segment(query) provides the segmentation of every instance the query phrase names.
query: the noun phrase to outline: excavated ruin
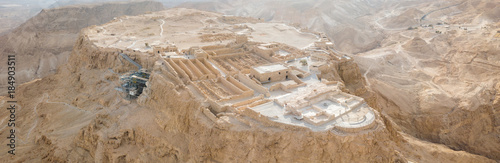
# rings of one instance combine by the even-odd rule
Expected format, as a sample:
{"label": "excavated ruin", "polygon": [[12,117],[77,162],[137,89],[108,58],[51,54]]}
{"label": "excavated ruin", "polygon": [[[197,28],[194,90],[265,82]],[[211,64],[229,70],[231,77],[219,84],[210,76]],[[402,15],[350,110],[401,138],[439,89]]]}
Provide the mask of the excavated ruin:
{"label": "excavated ruin", "polygon": [[[454,151],[443,146],[422,141],[401,133],[391,120],[378,112],[377,96],[366,88],[366,82],[353,59],[332,50],[330,40],[321,34],[307,33],[286,25],[277,23],[262,23],[255,19],[226,16],[216,13],[177,8],[138,16],[123,16],[103,25],[86,28],[81,31],[67,64],[60,66],[55,74],[19,86],[18,99],[20,108],[17,113],[19,124],[17,156],[0,153],[1,160],[5,161],[94,162],[271,162],[403,162],[411,161],[428,162],[439,160],[459,162],[495,162],[487,158],[461,151]],[[124,93],[116,88],[120,86],[120,76],[138,68],[123,58],[119,53],[125,54],[146,69],[150,76],[142,93],[133,99],[122,98]],[[1,97],[0,106],[6,107],[7,98]],[[0,114],[4,117],[8,116],[8,111],[2,110]],[[8,136],[3,131],[0,136]]]}

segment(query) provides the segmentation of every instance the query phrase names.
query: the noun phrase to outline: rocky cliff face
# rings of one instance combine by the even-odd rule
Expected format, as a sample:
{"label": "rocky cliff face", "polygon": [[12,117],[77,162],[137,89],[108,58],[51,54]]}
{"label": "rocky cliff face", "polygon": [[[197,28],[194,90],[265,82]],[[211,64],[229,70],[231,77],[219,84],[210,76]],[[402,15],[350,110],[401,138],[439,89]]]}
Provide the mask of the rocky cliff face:
{"label": "rocky cliff face", "polygon": [[[487,158],[463,152],[452,151],[444,147],[419,141],[398,132],[390,120],[383,118],[376,121],[376,127],[356,134],[337,132],[313,132],[307,129],[293,127],[286,125],[270,125],[246,116],[231,114],[218,114],[214,122],[201,111],[210,107],[197,100],[183,83],[177,82],[158,60],[157,56],[137,55],[131,52],[130,57],[153,72],[146,90],[136,101],[123,100],[114,88],[118,81],[118,74],[136,68],[132,65],[121,61],[115,48],[99,48],[86,37],[89,31],[83,30],[78,38],[67,64],[59,68],[55,74],[23,85],[19,87],[18,100],[21,107],[17,114],[19,123],[17,155],[11,158],[7,153],[0,153],[1,162],[15,161],[52,162],[58,161],[79,162],[213,162],[280,162],[284,161],[291,162],[404,162],[408,161],[426,162],[439,160],[443,161],[454,160],[458,162],[493,162]],[[343,73],[331,74],[341,78],[348,87],[351,81],[362,82],[358,69],[352,71],[357,75],[352,75],[343,68],[356,68],[355,63],[349,62],[344,66],[332,67],[334,71]],[[0,117],[6,117],[10,114],[5,109],[0,111]],[[0,103],[1,107],[6,107],[6,98],[2,97]],[[7,137],[6,129],[2,127],[0,136]],[[1,151],[6,151],[7,146],[0,146]],[[6,144],[7,139],[1,142]]]}
{"label": "rocky cliff face", "polygon": [[[399,139],[392,136],[385,127],[383,123],[379,121],[377,127],[365,133],[351,135],[326,132],[313,132],[309,130],[290,127],[286,125],[270,126],[248,117],[236,115],[219,115],[216,122],[211,121],[201,110],[207,108],[189,92],[184,84],[175,82],[170,73],[160,64],[153,65],[157,58],[131,56],[143,65],[152,65],[153,73],[148,88],[136,103],[127,103],[119,98],[99,100],[93,97],[83,96],[75,96],[75,104],[83,107],[87,106],[104,107],[100,112],[89,107],[89,111],[96,112],[96,117],[73,136],[72,144],[78,148],[84,149],[84,155],[90,156],[96,161],[112,162],[123,160],[130,162],[139,160],[160,161],[168,160],[176,162],[199,161],[239,162],[249,160],[260,162],[295,161],[303,162],[308,160],[348,162],[354,160],[358,161],[377,160],[384,162],[405,159],[402,155],[394,149]],[[122,65],[114,49],[100,49],[93,47],[83,34],[68,64],[55,76],[73,74],[80,74],[72,78],[73,85],[89,85],[96,81],[87,80],[94,76],[91,72],[109,74],[109,67],[118,72],[133,68],[133,65]],[[114,90],[103,89],[84,91],[88,88],[75,88],[79,91],[95,94],[113,94]],[[87,101],[88,105],[78,103],[78,101]],[[53,157],[63,158],[64,155]],[[70,152],[66,155],[76,155]]]}
{"label": "rocky cliff face", "polygon": [[[500,70],[498,66],[499,42],[494,36],[499,28],[498,22],[492,22],[490,17],[484,17],[486,13],[492,12],[494,8],[485,8],[484,5],[492,3],[492,1],[459,1],[439,7],[455,4],[460,5],[434,12],[428,16],[426,21],[432,22],[438,20],[449,24],[441,24],[424,22],[423,27],[411,30],[391,31],[387,33],[387,39],[378,49],[357,55],[355,59],[368,79],[370,86],[379,96],[379,103],[382,107],[381,113],[387,115],[401,127],[403,131],[416,137],[433,142],[443,144],[455,150],[463,150],[498,160],[500,143],[498,135],[500,131],[498,126],[500,119],[497,102],[498,92],[497,86],[499,81]],[[460,14],[453,15],[457,10],[461,10]]]}
{"label": "rocky cliff face", "polygon": [[[143,1],[145,2],[115,3],[97,4],[93,5],[71,6],[59,8],[42,10],[39,14],[30,19],[20,26],[11,32],[0,37],[0,59],[5,61],[8,55],[15,55],[18,62],[16,66],[16,82],[22,83],[54,73],[59,65],[66,63],[75,41],[78,37],[78,32],[83,28],[93,25],[102,24],[111,20],[115,17],[126,15],[136,15],[151,11],[158,11],[164,9],[161,3],[157,2]],[[0,80],[4,81],[7,77],[7,70],[4,65],[0,69]],[[4,94],[6,89],[3,82],[0,86],[1,89],[0,94]]]}

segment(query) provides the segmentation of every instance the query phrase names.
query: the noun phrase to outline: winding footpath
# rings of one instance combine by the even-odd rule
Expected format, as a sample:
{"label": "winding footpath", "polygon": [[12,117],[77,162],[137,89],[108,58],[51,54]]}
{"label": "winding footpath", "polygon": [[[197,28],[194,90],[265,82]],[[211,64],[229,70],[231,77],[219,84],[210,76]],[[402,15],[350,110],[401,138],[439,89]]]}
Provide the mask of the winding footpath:
{"label": "winding footpath", "polygon": [[464,2],[456,4],[441,8],[434,10],[431,11],[427,13],[423,16],[422,16],[421,20],[425,20],[425,19],[428,15],[433,13],[434,12],[446,9],[460,5],[466,2],[465,0]]}
{"label": "winding footpath", "polygon": [[166,22],[162,19],[161,18],[162,24],[160,25],[161,33],[160,31],[160,36],[162,36],[163,32],[164,31],[163,26],[165,23]]}

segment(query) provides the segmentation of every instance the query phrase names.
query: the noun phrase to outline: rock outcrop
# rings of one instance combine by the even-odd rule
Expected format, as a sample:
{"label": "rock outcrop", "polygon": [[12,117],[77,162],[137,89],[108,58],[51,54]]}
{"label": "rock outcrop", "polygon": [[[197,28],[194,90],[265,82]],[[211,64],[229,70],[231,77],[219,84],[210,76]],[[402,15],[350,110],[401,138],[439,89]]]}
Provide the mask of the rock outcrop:
{"label": "rock outcrop", "polygon": [[[8,55],[15,55],[18,62],[16,66],[16,82],[22,83],[51,74],[55,73],[57,67],[67,62],[69,56],[75,41],[78,37],[78,32],[83,28],[93,25],[103,24],[111,20],[116,17],[124,15],[137,15],[147,12],[163,10],[162,4],[158,2],[143,1],[141,2],[117,3],[119,2],[90,5],[71,6],[52,9],[45,9],[9,33],[5,35],[0,36],[0,59],[5,61]],[[7,77],[7,70],[4,65],[0,69],[0,80],[4,81]],[[0,86],[1,89],[0,94],[6,94],[5,84],[3,82]]]}
{"label": "rock outcrop", "polygon": [[[403,131],[418,138],[445,145],[455,150],[461,150],[498,160],[500,151],[499,127],[500,117],[499,108],[495,99],[498,95],[496,86],[500,79],[500,69],[498,60],[500,52],[498,39],[494,37],[500,26],[488,18],[484,18],[483,12],[491,11],[491,7],[483,9],[485,4],[490,4],[491,1],[479,1],[458,1],[448,5],[459,4],[453,7],[446,8],[432,13],[425,21],[446,22],[444,23],[423,24],[419,29],[407,30],[394,30],[387,33],[387,40],[380,48],[354,57],[366,76],[371,89],[378,94],[378,102],[382,109],[381,113],[388,115]],[[450,15],[450,11],[464,9],[460,14]]]}
{"label": "rock outcrop", "polygon": [[[484,157],[430,145],[400,134],[391,121],[386,118],[376,119],[376,127],[359,133],[349,133],[325,131],[315,132],[305,128],[292,127],[288,125],[269,125],[247,116],[232,114],[217,114],[216,121],[212,121],[203,111],[210,108],[188,91],[187,86],[176,80],[159,60],[157,55],[137,55],[131,52],[129,56],[152,72],[147,89],[136,101],[123,100],[115,89],[119,73],[135,69],[134,65],[122,63],[117,48],[99,48],[88,37],[89,30],[83,30],[79,36],[67,64],[59,68],[55,74],[23,85],[19,87],[18,100],[22,109],[17,113],[22,124],[17,125],[19,142],[16,157],[9,157],[7,153],[0,153],[1,162],[17,161],[48,162],[64,161],[73,162],[207,162],[337,162],[394,162],[419,161],[423,162],[455,160],[465,162],[494,162]],[[339,73],[331,76],[338,76],[345,82],[351,82],[355,85],[363,82],[357,69],[353,70],[356,75],[352,76],[344,68],[356,68],[355,63],[351,62],[333,69]],[[0,117],[9,116],[8,110],[1,110]],[[5,107],[6,97],[1,97],[0,106]],[[0,136],[7,137],[2,127]],[[5,150],[7,146],[1,146],[0,150]]]}

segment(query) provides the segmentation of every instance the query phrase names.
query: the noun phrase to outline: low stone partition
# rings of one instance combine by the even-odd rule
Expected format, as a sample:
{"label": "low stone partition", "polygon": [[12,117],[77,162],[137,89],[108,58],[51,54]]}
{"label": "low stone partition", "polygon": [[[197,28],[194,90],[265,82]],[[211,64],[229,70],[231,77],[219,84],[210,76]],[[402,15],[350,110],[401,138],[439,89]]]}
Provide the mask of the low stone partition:
{"label": "low stone partition", "polygon": [[280,62],[277,59],[272,57],[274,55],[274,51],[272,49],[259,46],[253,45],[255,46],[250,46],[251,51],[265,59],[272,62]]}
{"label": "low stone partition", "polygon": [[[282,90],[286,92],[290,93],[289,90],[295,88],[306,85],[306,83],[303,83],[299,84],[293,81],[285,81],[287,82],[282,82],[272,85],[269,89],[269,91]],[[294,83],[291,83],[292,82]]]}
{"label": "low stone partition", "polygon": [[303,120],[307,122],[316,126],[320,126],[329,122],[330,122],[335,119],[335,116],[333,115],[327,116],[329,115],[324,115],[328,117],[328,119],[326,120],[320,121],[318,122],[313,120],[314,117],[304,117]]}
{"label": "low stone partition", "polygon": [[159,61],[163,64],[161,65],[166,67],[164,67],[166,71],[171,72],[173,75],[178,76],[180,75],[176,72],[176,70],[170,65],[172,64],[170,64],[164,59]]}
{"label": "low stone partition", "polygon": [[249,107],[249,108],[257,106],[268,102],[269,102],[273,101],[265,98],[258,100],[252,103],[251,103],[245,107]]}
{"label": "low stone partition", "polygon": [[211,120],[214,122],[218,121],[217,120],[217,118],[208,108],[202,107],[201,109],[204,114]]}
{"label": "low stone partition", "polygon": [[[167,78],[172,80],[173,83],[177,85],[181,85],[184,84],[175,71],[165,60],[161,60],[160,62],[161,62],[160,70],[162,73],[162,75],[166,75]],[[150,78],[152,78],[151,76]]]}
{"label": "low stone partition", "polygon": [[220,69],[223,73],[227,75],[231,75],[237,73],[237,72],[233,70],[233,71],[228,70],[228,69],[221,65],[216,61],[212,59],[209,59],[209,60],[212,64]]}
{"label": "low stone partition", "polygon": [[190,79],[194,81],[199,79],[198,78],[198,77],[194,75],[193,71],[187,67],[185,63],[180,59],[173,60],[173,62],[177,64],[178,64],[179,67],[188,75]]}
{"label": "low stone partition", "polygon": [[215,100],[221,99],[221,97],[219,96],[205,85],[204,83],[200,82],[196,82],[196,83],[189,81],[189,84],[196,88],[200,94],[204,96],[208,99]]}
{"label": "low stone partition", "polygon": [[206,51],[209,50],[213,50],[217,49],[224,48],[227,46],[225,45],[207,45],[209,46],[204,46],[200,48],[204,50]]}
{"label": "low stone partition", "polygon": [[251,109],[247,108],[246,109],[242,109],[239,113],[254,119],[264,124],[264,125],[278,127],[285,129],[296,130],[308,130],[308,128],[299,126],[285,124],[278,122],[273,121],[269,119],[269,117],[263,115]]}
{"label": "low stone partition", "polygon": [[210,105],[214,111],[218,113],[226,111],[226,108],[221,105],[212,99],[207,99],[207,101]]}
{"label": "low stone partition", "polygon": [[[212,79],[218,77],[218,72],[213,73],[210,69],[206,67],[206,65],[202,63],[199,59],[193,59],[191,62],[203,73],[201,74],[207,75],[208,78]],[[210,65],[210,67],[214,67],[212,66]]]}
{"label": "low stone partition", "polygon": [[216,53],[217,56],[224,56],[233,54],[237,54],[238,53],[243,54],[242,52],[244,51],[241,49],[225,48],[220,48],[222,49],[211,50]]}
{"label": "low stone partition", "polygon": [[212,59],[226,59],[235,57],[239,57],[244,55],[248,53],[247,52],[239,51],[232,53],[228,53],[224,55],[222,55],[210,57]]}
{"label": "low stone partition", "polygon": [[243,74],[239,73],[236,76],[238,81],[244,84],[250,88],[262,94],[263,94],[267,97],[271,96],[270,95],[269,91],[264,87],[262,85],[258,84],[247,76]]}
{"label": "low stone partition", "polygon": [[229,59],[225,59],[221,60],[221,62],[225,62],[232,66],[234,68],[238,71],[243,69],[245,68],[241,67],[239,63],[235,63],[233,60]]}
{"label": "low stone partition", "polygon": [[217,101],[220,102],[232,100],[245,98],[253,96],[253,92],[247,91],[248,92],[244,92],[241,94],[235,95],[225,98],[223,98]]}
{"label": "low stone partition", "polygon": [[290,78],[298,84],[301,85],[305,83],[296,76],[297,75],[292,74],[287,76],[291,77]]}
{"label": "low stone partition", "polygon": [[305,99],[309,101],[310,105],[311,104],[317,103],[323,100],[328,99],[328,98],[330,95],[334,95],[337,94],[338,91],[324,91],[326,92],[322,92],[317,94],[313,96],[306,97]]}
{"label": "low stone partition", "polygon": [[227,81],[231,82],[234,85],[243,91],[252,91],[253,93],[253,90],[249,88],[237,80],[233,77],[232,76],[228,76],[227,79]]}
{"label": "low stone partition", "polygon": [[193,64],[191,60],[187,59],[185,60],[180,60],[186,65],[189,70],[191,70],[196,77],[200,80],[208,79],[208,74],[202,73],[202,72],[198,67]]}
{"label": "low stone partition", "polygon": [[199,59],[198,61],[203,65],[214,74],[217,76],[220,76],[221,75],[219,71],[210,63],[209,63],[207,59]]}
{"label": "low stone partition", "polygon": [[243,90],[242,90],[234,85],[234,84],[231,83],[224,78],[220,77],[219,79],[218,77],[218,82],[220,82],[231,91],[237,94],[242,94],[243,92]]}
{"label": "low stone partition", "polygon": [[166,60],[169,65],[168,67],[172,67],[173,69],[174,71],[175,69],[175,74],[179,75],[180,78],[189,79],[189,75],[178,65],[171,59],[166,59]]}
{"label": "low stone partition", "polygon": [[[302,77],[301,78],[307,77],[311,75],[310,73],[302,70],[294,66],[292,66],[288,67],[292,70],[298,71],[298,72],[302,73]],[[296,75],[298,78],[298,75],[301,75],[299,74],[293,74],[291,75]]]}
{"label": "low stone partition", "polygon": [[264,99],[264,95],[261,94],[261,95],[255,97],[247,100],[238,102],[233,104],[232,107],[238,108],[238,107],[250,104],[259,100]]}

